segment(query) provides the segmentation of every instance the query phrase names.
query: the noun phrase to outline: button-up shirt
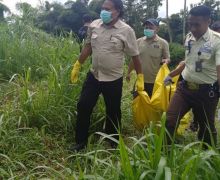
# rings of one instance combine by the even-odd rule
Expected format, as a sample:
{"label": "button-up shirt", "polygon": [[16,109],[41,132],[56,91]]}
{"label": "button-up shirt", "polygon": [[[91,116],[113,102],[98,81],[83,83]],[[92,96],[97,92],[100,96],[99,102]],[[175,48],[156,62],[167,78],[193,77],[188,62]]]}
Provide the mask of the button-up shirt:
{"label": "button-up shirt", "polygon": [[112,27],[109,27],[104,24],[101,19],[93,21],[90,25],[85,43],[91,43],[92,51],[92,66],[91,71],[96,79],[100,81],[113,81],[122,77],[123,75],[124,53],[130,56],[135,56],[139,55],[138,47],[137,46],[136,37],[133,29],[128,25],[119,19]]}
{"label": "button-up shirt", "polygon": [[[196,40],[192,33],[189,33],[186,37],[185,46],[186,50],[185,55],[185,67],[182,73],[183,78],[187,81],[196,83],[201,84],[213,84],[216,80],[217,82],[217,73],[216,66],[220,64],[220,34],[208,29],[207,31],[200,39]],[[196,72],[196,61],[198,62],[200,61],[202,65],[202,69],[201,72]]]}
{"label": "button-up shirt", "polygon": [[144,75],[144,79],[145,83],[154,83],[158,72],[161,65],[160,62],[161,64],[162,59],[170,59],[169,46],[167,42],[167,41],[161,38],[157,35],[155,38],[150,41],[146,39],[146,37],[139,38],[137,41],[138,46],[140,53],[140,58],[142,69]]}

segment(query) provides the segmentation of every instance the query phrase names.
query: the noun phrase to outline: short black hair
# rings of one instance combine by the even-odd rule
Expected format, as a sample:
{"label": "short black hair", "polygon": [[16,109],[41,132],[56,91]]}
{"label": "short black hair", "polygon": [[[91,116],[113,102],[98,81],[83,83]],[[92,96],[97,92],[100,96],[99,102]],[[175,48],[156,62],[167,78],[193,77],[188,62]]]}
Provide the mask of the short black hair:
{"label": "short black hair", "polygon": [[84,14],[86,15],[83,15],[83,19],[84,23],[87,23],[92,21],[92,17],[88,14]]}
{"label": "short black hair", "polygon": [[124,13],[123,2],[120,0],[108,0],[111,1],[114,5],[115,9],[119,11],[120,12],[119,17],[122,17]]}
{"label": "short black hair", "polygon": [[200,6],[197,6],[191,9],[189,13],[190,15],[195,16],[201,16],[209,18],[211,17],[211,8],[207,7],[209,6],[202,5],[198,5]]}
{"label": "short black hair", "polygon": [[217,21],[213,23],[211,27],[212,30],[216,31],[220,29],[220,21]]}

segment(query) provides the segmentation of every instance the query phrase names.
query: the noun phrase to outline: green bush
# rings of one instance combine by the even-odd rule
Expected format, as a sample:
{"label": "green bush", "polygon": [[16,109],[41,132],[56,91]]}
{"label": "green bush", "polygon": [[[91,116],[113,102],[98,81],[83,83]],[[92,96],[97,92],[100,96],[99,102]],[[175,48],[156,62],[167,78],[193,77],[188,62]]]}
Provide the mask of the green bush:
{"label": "green bush", "polygon": [[[70,84],[70,73],[72,69],[72,65],[78,57],[79,51],[79,47],[73,35],[69,33],[69,36],[52,36],[42,31],[22,23],[15,23],[9,25],[5,24],[0,27],[0,79],[2,83],[0,87],[5,91],[0,94],[0,115],[8,112],[7,117],[13,119],[10,123],[16,126],[23,127],[41,128],[44,127],[48,132],[66,134],[71,131],[71,138],[74,133],[72,133],[75,124],[76,112],[76,106],[80,93],[82,85],[91,63],[89,60],[85,63],[81,69],[78,84]],[[100,110],[92,115],[92,131],[95,127],[93,125],[104,119],[104,110],[103,102],[100,100],[96,107]],[[19,122],[15,119],[19,119]]]}
{"label": "green bush", "polygon": [[65,38],[61,36],[56,38],[44,32],[30,26],[20,23],[15,22],[14,24],[6,25],[2,25],[0,28],[0,71],[2,78],[8,79],[15,74],[20,74],[24,75],[25,71],[30,67],[32,71],[31,75],[34,80],[44,78],[48,75],[48,69],[50,69],[51,64],[57,66],[54,68],[59,68],[59,66],[66,67],[64,66],[72,65],[72,61],[77,58],[79,52],[79,48],[76,42],[74,37],[70,34],[68,38]]}
{"label": "green bush", "polygon": [[[19,127],[35,127],[40,128],[44,126],[52,132],[58,132],[66,133],[75,117],[75,108],[81,86],[71,85],[70,82],[70,72],[72,68],[73,61],[77,59],[79,52],[79,47],[75,40],[71,34],[67,37],[54,37],[44,32],[30,26],[25,25],[22,23],[18,24],[16,23],[8,25],[2,25],[0,28],[0,76],[1,80],[7,88],[4,88],[4,96],[0,97],[2,99],[9,99],[6,101],[2,101],[0,113],[5,114],[5,112],[10,111],[7,115],[12,119],[16,119],[10,124],[16,123]],[[80,78],[84,79],[85,74],[81,73]],[[6,91],[11,89],[10,94]],[[16,120],[19,119],[19,124]],[[82,80],[78,83],[81,84]],[[88,66],[84,67],[88,69]]]}
{"label": "green bush", "polygon": [[171,62],[170,64],[171,68],[172,68],[179,64],[180,61],[184,60],[185,54],[185,47],[184,49],[183,45],[176,43],[170,43],[169,47],[170,49]]}

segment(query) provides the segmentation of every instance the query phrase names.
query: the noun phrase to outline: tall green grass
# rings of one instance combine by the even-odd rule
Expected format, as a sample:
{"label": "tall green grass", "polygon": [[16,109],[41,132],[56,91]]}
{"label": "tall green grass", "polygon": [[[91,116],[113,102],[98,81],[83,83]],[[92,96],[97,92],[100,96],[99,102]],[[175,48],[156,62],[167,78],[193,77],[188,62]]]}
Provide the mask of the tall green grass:
{"label": "tall green grass", "polygon": [[[60,179],[144,179],[181,179],[209,179],[211,180],[220,178],[220,159],[219,152],[215,149],[210,148],[206,151],[202,150],[199,142],[196,142],[194,136],[190,135],[186,135],[180,145],[174,145],[168,148],[164,142],[165,131],[164,124],[164,119],[159,127],[152,125],[143,132],[136,132],[132,125],[132,121],[130,105],[132,99],[129,90],[129,86],[125,81],[122,102],[123,125],[117,149],[112,149],[104,139],[112,138],[102,133],[97,133],[90,136],[87,149],[78,153],[73,153],[68,151],[68,146],[74,142],[74,130],[76,115],[76,105],[80,92],[82,83],[90,66],[89,60],[81,70],[79,84],[70,84],[69,78],[72,67],[72,63],[76,59],[79,52],[79,48],[72,35],[68,37],[54,37],[32,27],[17,22],[9,25],[1,25],[0,30],[0,76],[1,80],[0,89],[0,179],[39,179],[43,178]],[[105,117],[105,107],[102,99],[100,99],[96,107],[92,116],[91,132],[101,130],[102,124]]]}

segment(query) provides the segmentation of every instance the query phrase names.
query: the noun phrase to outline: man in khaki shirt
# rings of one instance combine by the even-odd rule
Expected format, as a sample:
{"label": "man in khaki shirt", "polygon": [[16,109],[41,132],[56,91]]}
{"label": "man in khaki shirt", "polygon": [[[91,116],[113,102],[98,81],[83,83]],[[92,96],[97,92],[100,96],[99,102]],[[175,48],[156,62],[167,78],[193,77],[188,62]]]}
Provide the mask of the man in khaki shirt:
{"label": "man in khaki shirt", "polygon": [[[77,105],[77,111],[76,132],[75,139],[77,144],[69,149],[73,151],[78,151],[86,146],[88,138],[88,132],[90,124],[90,116],[100,94],[103,95],[106,107],[106,117],[105,132],[108,134],[114,134],[115,139],[119,139],[118,133],[120,129],[121,119],[121,108],[120,110],[122,92],[124,52],[131,57],[135,66],[135,69],[138,75],[137,84],[137,91],[144,91],[144,85],[143,74],[141,74],[141,66],[139,60],[139,53],[134,32],[132,28],[122,21],[120,19],[123,13],[123,5],[121,0],[105,0],[102,6],[102,10],[100,14],[101,19],[96,20],[90,24],[86,41],[85,42],[85,46],[82,51],[78,60],[74,65],[71,75],[71,81],[76,82],[81,64],[85,61],[88,56],[92,53],[92,67],[84,83],[79,101]],[[110,142],[113,147],[117,144],[111,142]]]}
{"label": "man in khaki shirt", "polygon": [[[182,73],[183,80],[179,82],[177,89],[172,99],[168,108],[167,115],[166,127],[170,134],[170,135],[174,135],[175,129],[179,128],[178,127],[179,121],[191,108],[194,115],[194,119],[199,123],[198,139],[207,143],[211,145],[216,144],[217,140],[217,134],[215,126],[215,113],[218,102],[219,96],[219,86],[218,86],[220,79],[220,34],[209,29],[210,19],[211,10],[207,7],[202,5],[203,6],[197,6],[190,10],[188,20],[188,24],[190,32],[186,37],[185,45],[186,49],[185,56],[185,67]],[[168,142],[170,142],[171,138],[168,138]],[[212,138],[214,143],[212,144]]]}
{"label": "man in khaki shirt", "polygon": [[[155,19],[152,18],[148,19],[144,22],[144,37],[140,38],[137,40],[138,48],[140,52],[140,57],[142,68],[143,74],[144,72],[145,90],[151,98],[152,92],[156,76],[162,63],[169,63],[170,59],[169,46],[166,40],[163,39],[157,35],[157,33],[159,29],[159,21]],[[130,78],[130,74],[133,69],[133,63],[131,62],[129,66],[127,78],[128,81]]]}

